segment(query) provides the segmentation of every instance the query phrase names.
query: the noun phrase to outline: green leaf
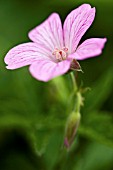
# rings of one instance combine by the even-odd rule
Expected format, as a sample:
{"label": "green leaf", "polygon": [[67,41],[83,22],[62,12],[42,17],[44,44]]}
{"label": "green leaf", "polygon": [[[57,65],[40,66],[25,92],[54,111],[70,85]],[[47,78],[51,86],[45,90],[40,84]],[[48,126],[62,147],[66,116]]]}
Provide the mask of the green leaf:
{"label": "green leaf", "polygon": [[67,100],[70,94],[69,90],[67,86],[67,84],[68,84],[63,76],[58,76],[60,77],[54,78],[51,82],[51,83],[53,86],[54,95],[56,96],[57,100],[58,100],[63,103],[66,104],[67,102]]}
{"label": "green leaf", "polygon": [[[32,125],[33,130],[32,133],[33,131],[33,136],[35,144],[35,148],[38,154],[38,155],[42,155],[46,153],[47,152],[47,148],[51,146],[51,140],[55,140],[53,139],[51,138],[54,137],[55,137],[55,133],[57,133],[57,135],[56,135],[58,138],[59,139],[58,135],[62,134],[63,137],[64,133],[64,125],[65,121],[63,120],[57,119],[53,116],[43,117],[45,116],[39,116],[37,120],[33,120]],[[61,145],[63,141],[60,140],[61,144],[60,142]],[[56,138],[55,139],[56,141]],[[58,140],[57,141],[58,143]],[[54,149],[54,146],[53,147]]]}
{"label": "green leaf", "polygon": [[85,107],[83,107],[83,112],[88,114],[89,113],[94,110],[97,109],[99,109],[105,101],[106,101],[110,94],[113,88],[113,75],[112,77],[113,72],[113,68],[111,68],[106,72],[104,73],[106,74],[101,75],[103,76],[98,79],[100,80],[97,80],[91,88],[91,91],[87,92],[85,96]]}
{"label": "green leaf", "polygon": [[15,127],[23,127],[29,129],[30,128],[30,124],[31,124],[30,120],[27,119],[21,116],[17,115],[10,115],[12,114],[5,116],[1,116],[0,119],[0,128]]}
{"label": "green leaf", "polygon": [[89,138],[90,139],[94,140],[106,145],[113,147],[113,118],[111,114],[110,113],[102,112],[94,112],[90,114],[87,114],[83,117],[80,128],[79,129],[79,133],[85,137]]}
{"label": "green leaf", "polygon": [[48,145],[52,132],[49,130],[44,128],[40,128],[39,130],[34,129],[34,134],[33,132],[34,140],[35,149],[38,155],[41,156],[45,153],[47,145]]}
{"label": "green leaf", "polygon": [[49,143],[48,143],[46,151],[44,155],[44,159],[46,164],[47,169],[49,170],[53,170],[54,168],[54,167],[59,160],[60,156],[62,155],[63,149],[62,145],[63,143],[63,132],[61,131],[57,131],[59,130],[54,129],[54,131],[51,135]]}
{"label": "green leaf", "polygon": [[100,170],[106,169],[109,170],[113,168],[110,168],[112,164],[113,156],[113,149],[111,149],[111,148],[104,145],[100,145],[99,143],[93,142],[94,143],[89,143],[82,154],[81,153],[80,157],[74,159],[76,160],[72,162],[76,162],[75,163],[73,166],[72,170]]}

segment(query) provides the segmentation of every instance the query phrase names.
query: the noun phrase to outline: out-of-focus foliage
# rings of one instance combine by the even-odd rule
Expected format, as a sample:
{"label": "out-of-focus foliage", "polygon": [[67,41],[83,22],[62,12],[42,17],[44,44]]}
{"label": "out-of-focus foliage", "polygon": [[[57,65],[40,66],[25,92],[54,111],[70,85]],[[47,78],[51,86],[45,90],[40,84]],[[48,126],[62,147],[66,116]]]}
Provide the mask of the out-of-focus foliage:
{"label": "out-of-focus foliage", "polygon": [[85,3],[89,3],[93,6],[96,6],[97,12],[96,18],[94,23],[90,30],[85,35],[83,39],[91,37],[107,37],[108,41],[103,53],[102,56],[84,61],[80,63],[85,74],[79,73],[78,76],[78,84],[82,84],[81,79],[83,82],[83,86],[92,88],[84,94],[85,101],[81,111],[82,117],[81,123],[74,143],[69,153],[64,149],[63,144],[65,123],[69,113],[70,97],[72,89],[71,81],[69,75],[57,78],[47,83],[39,82],[31,77],[27,67],[13,71],[6,70],[3,60],[4,56],[10,48],[20,43],[29,41],[26,34],[35,26],[41,23],[50,13],[55,11],[59,13],[63,22],[68,13],[79,5],[85,1],[81,0],[56,0],[30,1],[26,0],[22,1],[16,0],[5,1],[1,0],[0,3],[0,170],[12,170],[14,169],[21,170],[25,169],[30,170],[40,169],[49,170],[94,170],[109,170],[113,169],[113,103],[113,64],[112,66],[113,60],[113,36],[112,32],[113,28],[113,24],[112,20],[113,16],[113,4],[112,0],[86,0]]}

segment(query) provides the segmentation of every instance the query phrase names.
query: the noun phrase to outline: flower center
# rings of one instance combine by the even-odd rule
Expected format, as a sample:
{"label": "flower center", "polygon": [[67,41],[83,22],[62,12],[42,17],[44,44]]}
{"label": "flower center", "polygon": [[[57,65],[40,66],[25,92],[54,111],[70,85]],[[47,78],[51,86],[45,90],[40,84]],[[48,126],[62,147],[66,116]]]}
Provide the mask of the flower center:
{"label": "flower center", "polygon": [[68,48],[64,47],[64,48],[60,50],[56,48],[55,49],[53,53],[51,54],[55,55],[56,59],[59,61],[65,60],[67,57]]}

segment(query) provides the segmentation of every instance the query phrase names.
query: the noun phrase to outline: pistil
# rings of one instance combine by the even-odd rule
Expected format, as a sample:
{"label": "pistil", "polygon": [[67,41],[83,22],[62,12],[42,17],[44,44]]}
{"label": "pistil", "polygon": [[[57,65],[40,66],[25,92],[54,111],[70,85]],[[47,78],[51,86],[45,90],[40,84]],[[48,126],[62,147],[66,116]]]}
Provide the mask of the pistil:
{"label": "pistil", "polygon": [[64,46],[64,48],[60,50],[56,48],[55,49],[53,53],[51,54],[55,55],[56,59],[59,61],[66,60],[67,56],[68,48],[65,48]]}

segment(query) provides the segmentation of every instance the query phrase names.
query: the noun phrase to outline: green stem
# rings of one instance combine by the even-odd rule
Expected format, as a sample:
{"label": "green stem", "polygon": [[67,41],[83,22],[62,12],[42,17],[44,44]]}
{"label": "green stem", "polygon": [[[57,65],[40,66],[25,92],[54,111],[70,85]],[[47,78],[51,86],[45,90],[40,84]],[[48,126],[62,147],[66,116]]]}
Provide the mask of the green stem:
{"label": "green stem", "polygon": [[77,83],[75,77],[74,73],[72,72],[70,73],[73,85],[73,89],[75,90],[72,90],[76,93],[78,89]]}
{"label": "green stem", "polygon": [[72,99],[74,95],[76,97],[75,102],[76,100],[76,105],[74,107],[73,111],[78,112],[80,112],[80,108],[82,103],[82,98],[81,94],[78,90],[78,88],[75,76],[73,72],[70,73],[73,85]]}
{"label": "green stem", "polygon": [[77,92],[76,97],[76,104],[74,108],[74,111],[78,113],[80,112],[80,108],[82,103],[82,97],[80,92]]}

